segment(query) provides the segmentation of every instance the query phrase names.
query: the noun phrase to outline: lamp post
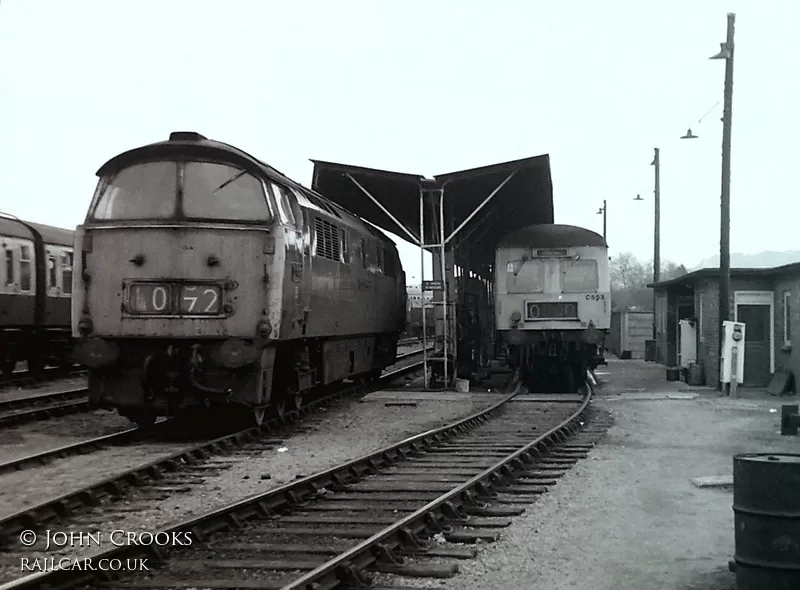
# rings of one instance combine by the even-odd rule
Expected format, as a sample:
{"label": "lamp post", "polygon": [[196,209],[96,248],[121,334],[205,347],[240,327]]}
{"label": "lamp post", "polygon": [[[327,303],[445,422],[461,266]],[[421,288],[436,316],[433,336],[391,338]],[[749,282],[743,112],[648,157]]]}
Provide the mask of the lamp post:
{"label": "lamp post", "polygon": [[[731,141],[733,82],[735,13],[727,13],[727,32],[726,41],[720,44],[720,52],[708,59],[726,59],[724,90],[724,99],[722,150],[720,239],[719,311],[719,358],[721,364],[723,344],[722,339],[723,334],[722,323],[729,319],[730,313],[729,291],[730,287],[730,188],[731,166]],[[720,378],[718,388],[722,391],[722,383]]]}
{"label": "lamp post", "polygon": [[607,240],[607,200],[603,199],[603,207],[599,208],[596,214],[603,214],[603,238]]}

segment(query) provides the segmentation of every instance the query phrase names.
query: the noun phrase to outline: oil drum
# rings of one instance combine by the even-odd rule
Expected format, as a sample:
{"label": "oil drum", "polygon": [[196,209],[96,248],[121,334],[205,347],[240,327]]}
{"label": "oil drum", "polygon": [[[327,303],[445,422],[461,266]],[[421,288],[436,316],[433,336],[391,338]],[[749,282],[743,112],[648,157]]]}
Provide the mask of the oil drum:
{"label": "oil drum", "polygon": [[787,590],[800,588],[800,454],[744,454],[733,457],[733,503],[735,534],[735,567],[738,590]]}

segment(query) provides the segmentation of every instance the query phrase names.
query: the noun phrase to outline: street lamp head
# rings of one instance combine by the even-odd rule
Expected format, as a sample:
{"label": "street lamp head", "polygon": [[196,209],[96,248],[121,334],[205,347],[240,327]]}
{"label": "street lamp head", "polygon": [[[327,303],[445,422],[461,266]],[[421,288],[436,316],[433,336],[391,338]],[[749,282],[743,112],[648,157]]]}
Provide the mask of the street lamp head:
{"label": "street lamp head", "polygon": [[597,212],[597,214],[602,214],[604,213],[603,208],[599,208]]}
{"label": "street lamp head", "polygon": [[731,57],[731,52],[727,42],[722,42],[724,43],[720,43],[720,49],[719,53],[712,56],[708,59],[714,60],[723,59],[727,59]]}
{"label": "street lamp head", "polygon": [[640,194],[636,194],[638,195],[632,200],[637,201],[642,201],[644,200],[641,196]]}
{"label": "street lamp head", "polygon": [[692,128],[689,128],[686,133],[685,135],[681,136],[681,139],[694,139],[699,137],[693,133],[691,129]]}

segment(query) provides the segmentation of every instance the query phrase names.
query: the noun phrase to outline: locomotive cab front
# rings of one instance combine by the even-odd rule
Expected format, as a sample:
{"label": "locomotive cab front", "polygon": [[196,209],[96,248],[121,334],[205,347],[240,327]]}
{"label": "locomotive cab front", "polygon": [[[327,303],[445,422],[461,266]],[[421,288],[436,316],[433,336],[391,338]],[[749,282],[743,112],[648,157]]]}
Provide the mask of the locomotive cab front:
{"label": "locomotive cab front", "polygon": [[281,224],[291,224],[299,213],[286,194],[281,194],[249,160],[215,143],[173,135],[170,141],[127,152],[109,161],[98,173],[100,179],[84,224],[77,229],[75,248],[76,256],[72,320],[74,336],[80,339],[74,355],[89,368],[90,399],[100,407],[119,407],[120,413],[139,423],[149,424],[160,416],[174,416],[196,407],[232,404],[260,421],[271,393],[275,350],[273,344],[280,332],[281,299],[270,285],[281,282],[287,248],[296,248],[294,231],[282,232]]}

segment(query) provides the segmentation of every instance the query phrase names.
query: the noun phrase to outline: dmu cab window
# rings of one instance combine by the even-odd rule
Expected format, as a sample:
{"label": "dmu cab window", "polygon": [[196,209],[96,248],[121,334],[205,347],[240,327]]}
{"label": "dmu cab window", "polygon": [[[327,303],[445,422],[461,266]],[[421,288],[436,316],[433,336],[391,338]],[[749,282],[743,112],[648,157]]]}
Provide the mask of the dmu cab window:
{"label": "dmu cab window", "polygon": [[544,291],[546,264],[544,260],[529,260],[510,261],[507,266],[507,279],[506,292],[510,294],[520,293],[539,293]]}
{"label": "dmu cab window", "polygon": [[205,220],[267,222],[272,220],[272,214],[262,181],[242,169],[227,164],[196,161],[186,162],[161,161],[136,164],[122,170],[111,177],[101,179],[96,195],[93,216],[94,220],[157,220],[179,218]]}
{"label": "dmu cab window", "polygon": [[580,259],[578,260],[561,261],[561,291],[568,293],[575,293],[582,292],[595,291],[599,288],[598,266],[596,260],[587,259],[587,260]]}

